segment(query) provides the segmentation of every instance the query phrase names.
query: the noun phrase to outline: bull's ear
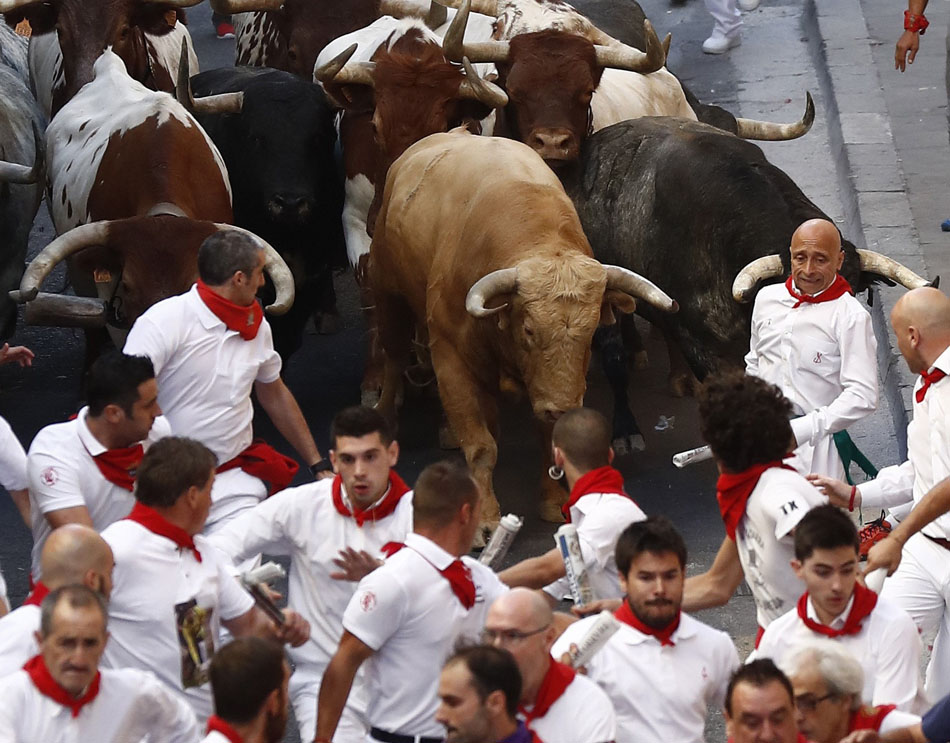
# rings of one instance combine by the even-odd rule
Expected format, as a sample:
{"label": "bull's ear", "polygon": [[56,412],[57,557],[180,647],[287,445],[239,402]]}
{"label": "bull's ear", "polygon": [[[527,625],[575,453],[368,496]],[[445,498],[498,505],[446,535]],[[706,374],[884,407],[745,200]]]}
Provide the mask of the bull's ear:
{"label": "bull's ear", "polygon": [[605,326],[614,324],[616,321],[615,310],[625,314],[633,313],[636,308],[636,301],[630,295],[618,290],[608,289],[605,293],[601,307],[600,324]]}
{"label": "bull's ear", "polygon": [[147,34],[158,36],[164,35],[172,31],[178,19],[178,10],[156,3],[136,3],[132,18],[132,25],[139,27]]}
{"label": "bull's ear", "polygon": [[55,5],[47,3],[38,3],[21,10],[4,13],[4,21],[13,29],[24,20],[29,22],[31,35],[39,35],[54,31],[58,14]]}

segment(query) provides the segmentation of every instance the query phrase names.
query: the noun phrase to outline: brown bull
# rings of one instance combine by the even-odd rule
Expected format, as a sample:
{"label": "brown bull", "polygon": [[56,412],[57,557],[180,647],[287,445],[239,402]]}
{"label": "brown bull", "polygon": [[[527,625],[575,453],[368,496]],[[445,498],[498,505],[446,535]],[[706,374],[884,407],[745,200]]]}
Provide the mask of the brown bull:
{"label": "brown bull", "polygon": [[[498,521],[499,507],[492,490],[492,474],[496,459],[497,399],[500,390],[525,390],[543,432],[545,471],[550,462],[550,434],[553,423],[563,411],[582,405],[592,337],[598,324],[614,322],[614,310],[632,313],[638,296],[666,311],[675,311],[677,304],[648,281],[627,270],[594,261],[574,208],[554,174],[531,149],[515,141],[473,136],[458,130],[430,136],[409,148],[389,171],[372,247],[369,273],[377,301],[380,337],[387,360],[380,410],[393,417],[398,389],[408,360],[415,323],[424,321],[443,407],[484,496],[482,519],[487,526]],[[558,521],[563,494],[552,480],[542,477],[542,517]]]}

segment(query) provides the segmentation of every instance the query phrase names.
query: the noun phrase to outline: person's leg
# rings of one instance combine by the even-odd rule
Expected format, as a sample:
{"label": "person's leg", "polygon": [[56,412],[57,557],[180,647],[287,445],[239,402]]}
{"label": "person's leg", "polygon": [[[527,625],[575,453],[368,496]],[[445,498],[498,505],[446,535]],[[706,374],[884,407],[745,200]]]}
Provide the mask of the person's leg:
{"label": "person's leg", "polygon": [[714,54],[722,53],[739,44],[742,24],[741,16],[737,7],[736,0],[704,0],[707,9],[714,19],[714,27],[711,35],[703,44],[703,52]]}

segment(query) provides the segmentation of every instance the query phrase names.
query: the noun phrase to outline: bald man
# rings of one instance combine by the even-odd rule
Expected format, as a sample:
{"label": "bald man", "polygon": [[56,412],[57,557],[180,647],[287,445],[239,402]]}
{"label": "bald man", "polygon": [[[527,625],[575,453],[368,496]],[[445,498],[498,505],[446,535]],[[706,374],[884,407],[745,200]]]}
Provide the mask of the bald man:
{"label": "bald man", "polygon": [[483,642],[508,650],[517,662],[523,680],[518,714],[544,743],[604,743],[615,740],[616,728],[615,713],[609,697],[597,684],[550,657],[550,652],[559,631],[554,627],[554,615],[547,601],[534,591],[524,588],[516,588],[496,599],[489,609],[483,632]]}
{"label": "bald man", "polygon": [[114,560],[111,548],[94,529],[78,524],[67,524],[52,531],[46,541],[41,554],[43,580],[36,585],[21,607],[0,619],[0,677],[18,670],[39,651],[34,635],[40,628],[40,603],[52,591],[66,585],[81,584],[109,599],[111,592]]}
{"label": "bald man", "polygon": [[[950,299],[936,288],[927,287],[909,291],[894,306],[890,317],[898,346],[911,372],[920,375],[914,387],[912,422],[907,426],[908,460],[901,464],[882,469],[876,479],[861,485],[856,491],[855,506],[892,507],[913,504],[913,508],[892,534],[870,550],[868,570],[884,566],[895,573],[885,584],[882,595],[905,609],[923,632],[938,630],[925,687],[931,700],[950,694],[950,613],[946,610],[950,596],[950,514],[950,484],[946,481],[950,473],[950,381],[944,378],[950,371]],[[820,478],[819,483],[834,501],[842,501],[846,487],[842,482]]]}
{"label": "bald man", "polygon": [[812,219],[801,224],[793,234],[790,247],[791,274],[784,283],[763,287],[756,296],[753,310],[750,350],[745,359],[747,372],[778,386],[793,405],[792,431],[798,446],[790,463],[802,474],[817,473],[839,479],[848,479],[847,464],[854,457],[862,460],[845,429],[876,410],[878,399],[876,343],[869,314],[854,297],[852,288],[839,272],[844,260],[840,234],[834,224],[824,219]]}

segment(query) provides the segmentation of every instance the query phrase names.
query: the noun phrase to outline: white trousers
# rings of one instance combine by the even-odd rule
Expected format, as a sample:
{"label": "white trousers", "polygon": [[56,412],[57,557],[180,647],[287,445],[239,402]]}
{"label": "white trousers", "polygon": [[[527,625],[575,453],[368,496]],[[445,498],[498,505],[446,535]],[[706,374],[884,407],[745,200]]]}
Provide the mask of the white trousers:
{"label": "white trousers", "polygon": [[940,699],[950,693],[950,551],[929,540],[922,534],[918,533],[909,539],[903,548],[901,564],[893,576],[887,579],[881,592],[882,597],[894,602],[909,613],[922,634],[926,635],[936,632],[931,659],[926,672],[925,693],[930,700]]}
{"label": "white trousers", "polygon": [[707,11],[711,14],[715,22],[714,30],[719,32],[724,35],[730,36],[738,32],[742,25],[741,15],[738,9],[736,0],[704,0]]}
{"label": "white trousers", "polygon": [[[308,743],[314,739],[316,727],[317,699],[322,677],[320,673],[298,667],[290,678],[289,691],[301,741]],[[339,724],[333,738],[334,743],[365,743],[369,733],[369,727],[364,715],[355,710],[353,706],[348,703],[344,708]],[[359,693],[354,684],[351,695]]]}

